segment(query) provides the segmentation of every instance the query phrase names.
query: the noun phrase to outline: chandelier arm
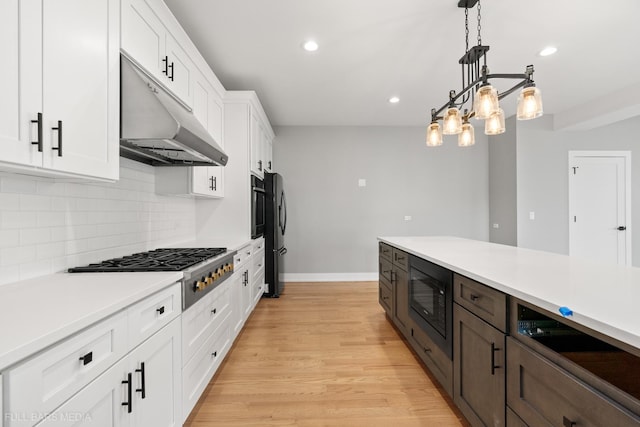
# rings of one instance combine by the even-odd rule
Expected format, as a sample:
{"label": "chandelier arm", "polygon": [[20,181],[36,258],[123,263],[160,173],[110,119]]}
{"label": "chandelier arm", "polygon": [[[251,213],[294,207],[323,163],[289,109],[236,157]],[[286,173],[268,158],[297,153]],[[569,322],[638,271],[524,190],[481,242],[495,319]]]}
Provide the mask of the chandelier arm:
{"label": "chandelier arm", "polygon": [[475,80],[466,86],[461,92],[457,94],[453,97],[445,104],[440,108],[436,110],[432,117],[437,116],[453,104],[461,97],[465,95],[478,84],[482,81],[482,77]]}
{"label": "chandelier arm", "polygon": [[516,91],[517,90],[527,85],[529,83],[528,79],[520,82],[514,86],[510,89],[499,94],[498,95],[498,99],[500,100]]}

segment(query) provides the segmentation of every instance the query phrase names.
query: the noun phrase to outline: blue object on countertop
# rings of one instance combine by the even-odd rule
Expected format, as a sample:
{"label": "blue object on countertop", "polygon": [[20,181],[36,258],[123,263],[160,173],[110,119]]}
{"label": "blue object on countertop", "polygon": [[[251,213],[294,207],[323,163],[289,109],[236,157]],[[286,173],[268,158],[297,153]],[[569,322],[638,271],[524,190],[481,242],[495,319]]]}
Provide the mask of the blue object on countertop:
{"label": "blue object on countertop", "polygon": [[567,307],[565,306],[561,307],[559,309],[560,314],[564,317],[571,316],[573,315],[573,311]]}

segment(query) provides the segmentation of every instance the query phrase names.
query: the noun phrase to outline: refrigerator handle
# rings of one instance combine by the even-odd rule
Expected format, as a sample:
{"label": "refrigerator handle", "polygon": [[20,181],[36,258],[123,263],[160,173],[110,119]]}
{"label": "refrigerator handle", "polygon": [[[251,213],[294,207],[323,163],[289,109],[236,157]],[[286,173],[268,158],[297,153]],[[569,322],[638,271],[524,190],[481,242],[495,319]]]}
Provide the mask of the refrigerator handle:
{"label": "refrigerator handle", "polygon": [[284,191],[282,191],[281,196],[281,198],[282,202],[281,202],[284,213],[284,218],[283,222],[281,226],[283,236],[285,233],[287,221],[287,213],[286,200]]}
{"label": "refrigerator handle", "polygon": [[281,256],[287,253],[287,248],[282,248],[278,251],[278,255]]}

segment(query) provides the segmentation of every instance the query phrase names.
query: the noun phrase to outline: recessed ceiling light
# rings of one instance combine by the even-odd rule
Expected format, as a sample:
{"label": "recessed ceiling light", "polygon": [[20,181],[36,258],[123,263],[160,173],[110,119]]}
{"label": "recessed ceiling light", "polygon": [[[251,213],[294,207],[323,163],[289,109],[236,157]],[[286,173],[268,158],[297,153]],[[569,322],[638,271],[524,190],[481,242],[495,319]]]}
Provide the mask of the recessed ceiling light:
{"label": "recessed ceiling light", "polygon": [[309,52],[313,52],[318,50],[319,46],[316,41],[311,40],[304,42],[303,47],[304,49]]}
{"label": "recessed ceiling light", "polygon": [[399,102],[401,100],[396,96],[394,96],[388,99],[389,104],[390,103],[395,104]]}
{"label": "recessed ceiling light", "polygon": [[557,52],[557,48],[552,46],[547,46],[549,47],[546,47],[539,52],[539,56],[546,57],[544,56],[549,56]]}

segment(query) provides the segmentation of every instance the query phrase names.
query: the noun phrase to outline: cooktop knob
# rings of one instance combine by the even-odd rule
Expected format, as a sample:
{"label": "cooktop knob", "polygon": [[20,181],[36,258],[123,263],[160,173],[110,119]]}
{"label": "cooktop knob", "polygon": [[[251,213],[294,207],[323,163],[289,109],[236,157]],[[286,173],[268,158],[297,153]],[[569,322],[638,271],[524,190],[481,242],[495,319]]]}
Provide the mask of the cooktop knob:
{"label": "cooktop knob", "polygon": [[206,287],[206,283],[203,281],[196,281],[194,287],[194,289],[197,293],[197,291],[201,291],[205,289]]}

